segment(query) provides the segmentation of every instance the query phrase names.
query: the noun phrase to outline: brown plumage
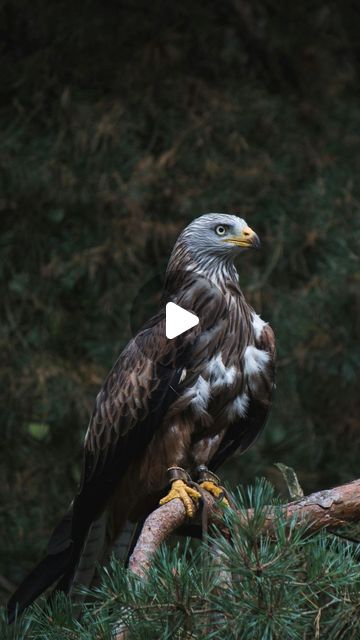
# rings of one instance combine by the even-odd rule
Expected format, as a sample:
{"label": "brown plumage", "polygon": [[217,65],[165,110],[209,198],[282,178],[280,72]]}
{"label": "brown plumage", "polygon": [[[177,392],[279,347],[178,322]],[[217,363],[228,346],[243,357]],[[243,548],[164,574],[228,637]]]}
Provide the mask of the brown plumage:
{"label": "brown plumage", "polygon": [[[201,463],[213,471],[235,450],[245,451],[254,441],[264,427],[274,389],[274,335],[269,325],[262,321],[247,303],[240,289],[233,259],[241,249],[259,244],[258,238],[239,217],[223,214],[208,214],[197,219],[184,230],[174,247],[166,274],[162,308],[127,345],[107,377],[98,395],[85,440],[83,475],[81,485],[68,513],[55,530],[49,544],[48,554],[18,589],[9,603],[9,618],[13,617],[16,605],[22,610],[52,583],[60,578],[57,588],[69,592],[74,582],[92,579],[95,560],[101,560],[123,531],[129,531],[129,522],[141,521],[166,492],[167,469],[172,466],[182,467],[191,475]],[[164,306],[169,300],[199,316],[200,321],[197,326],[172,340],[166,339]]]}

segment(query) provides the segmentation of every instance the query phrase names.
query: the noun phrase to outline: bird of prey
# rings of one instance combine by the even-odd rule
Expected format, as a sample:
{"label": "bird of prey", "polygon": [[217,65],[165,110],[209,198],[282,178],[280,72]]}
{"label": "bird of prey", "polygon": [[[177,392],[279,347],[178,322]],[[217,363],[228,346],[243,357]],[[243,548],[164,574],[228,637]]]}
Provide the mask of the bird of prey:
{"label": "bird of prey", "polygon": [[[236,450],[243,452],[253,443],[265,425],[273,394],[275,345],[273,332],[245,300],[233,259],[245,249],[260,246],[259,238],[244,220],[235,215],[212,213],[194,219],[182,232],[175,243],[166,271],[162,306],[157,314],[147,322],[123,350],[100,390],[85,438],[82,480],[68,511],[51,535],[46,556],[22,583],[8,603],[9,622],[55,582],[56,589],[69,593],[76,583],[92,583],[96,563],[103,561],[117,540],[125,539],[125,546],[129,543],[134,527],[161,503],[177,498],[182,499],[189,519],[193,516],[200,493],[196,487],[202,486],[217,496],[222,494],[215,471]],[[170,301],[197,315],[200,321],[195,327],[172,339],[166,338],[164,307]]]}

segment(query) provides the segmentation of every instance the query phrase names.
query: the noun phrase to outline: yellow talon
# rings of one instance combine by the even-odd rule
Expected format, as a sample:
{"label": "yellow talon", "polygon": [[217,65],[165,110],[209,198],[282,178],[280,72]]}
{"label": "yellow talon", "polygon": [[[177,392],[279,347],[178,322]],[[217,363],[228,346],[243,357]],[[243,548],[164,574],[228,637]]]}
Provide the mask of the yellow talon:
{"label": "yellow talon", "polygon": [[224,495],[223,489],[211,481],[205,481],[200,483],[200,486],[205,490],[212,494],[215,498],[219,498],[222,497],[221,503],[226,506],[230,506],[229,502],[225,496]]}
{"label": "yellow talon", "polygon": [[201,498],[201,494],[195,489],[189,486],[182,480],[178,479],[173,482],[171,488],[169,492],[165,497],[160,500],[159,504],[163,505],[167,503],[176,498],[180,499],[184,505],[186,513],[189,518],[193,517],[195,511],[193,501],[197,502]]}

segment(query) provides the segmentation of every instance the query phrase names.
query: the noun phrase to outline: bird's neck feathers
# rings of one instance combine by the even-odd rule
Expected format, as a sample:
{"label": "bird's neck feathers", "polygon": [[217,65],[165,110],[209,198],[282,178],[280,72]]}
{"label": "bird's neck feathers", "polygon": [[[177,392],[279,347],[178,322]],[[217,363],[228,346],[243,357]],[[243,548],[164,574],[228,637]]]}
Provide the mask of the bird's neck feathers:
{"label": "bird's neck feathers", "polygon": [[175,245],[169,260],[166,273],[167,279],[170,273],[188,271],[208,279],[225,292],[227,287],[227,282],[231,281],[238,287],[239,277],[231,255],[223,255],[211,254],[199,251],[195,256],[185,244],[177,242]]}

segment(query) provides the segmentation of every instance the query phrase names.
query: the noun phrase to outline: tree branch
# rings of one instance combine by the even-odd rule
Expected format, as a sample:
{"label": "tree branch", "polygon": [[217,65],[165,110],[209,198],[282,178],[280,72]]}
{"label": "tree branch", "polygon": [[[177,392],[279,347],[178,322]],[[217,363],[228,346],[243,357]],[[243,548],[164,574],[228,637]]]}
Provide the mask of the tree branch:
{"label": "tree branch", "polygon": [[[282,509],[286,518],[290,520],[296,515],[298,524],[308,523],[308,531],[315,532],[325,528],[334,529],[349,523],[360,522],[360,478],[350,483],[339,486],[335,488],[314,493],[299,500],[283,505]],[[182,525],[187,524],[187,519],[184,506],[178,498],[160,507],[150,514],[146,520],[129,562],[129,567],[131,571],[140,577],[144,577],[151,563],[153,555],[163,542]],[[221,522],[223,512],[214,498],[208,492],[204,492],[204,506],[209,524],[216,524],[227,536],[232,535]],[[274,526],[274,508],[270,506],[266,511],[264,530],[270,532]],[[246,520],[251,519],[253,511],[249,509]],[[200,523],[199,513],[195,522]]]}

